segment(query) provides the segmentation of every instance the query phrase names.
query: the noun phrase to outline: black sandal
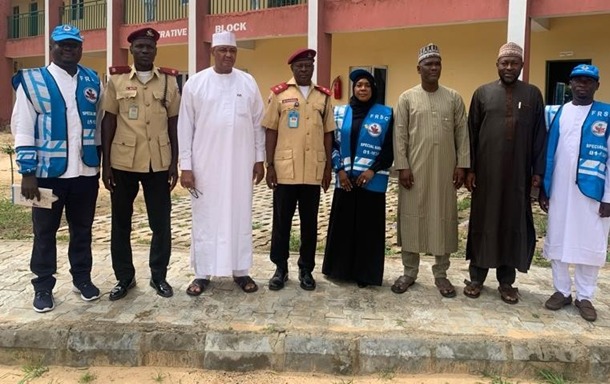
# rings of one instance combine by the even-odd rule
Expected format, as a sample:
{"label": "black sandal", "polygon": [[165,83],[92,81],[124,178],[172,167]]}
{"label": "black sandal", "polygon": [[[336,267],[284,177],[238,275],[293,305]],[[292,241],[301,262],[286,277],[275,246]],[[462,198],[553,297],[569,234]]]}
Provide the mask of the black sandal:
{"label": "black sandal", "polygon": [[187,288],[186,291],[187,295],[192,296],[198,296],[202,294],[210,284],[210,280],[208,279],[194,279]]}
{"label": "black sandal", "polygon": [[465,286],[463,292],[465,296],[475,299],[479,297],[483,288],[483,284],[466,280],[464,280]]}
{"label": "black sandal", "polygon": [[519,295],[518,288],[512,287],[512,285],[508,284],[501,284],[498,288],[501,298],[505,303],[510,304],[517,304],[519,301]]}
{"label": "black sandal", "polygon": [[233,279],[236,284],[245,292],[248,293],[252,293],[258,291],[258,287],[254,280],[249,276],[241,276],[235,277],[234,275]]}

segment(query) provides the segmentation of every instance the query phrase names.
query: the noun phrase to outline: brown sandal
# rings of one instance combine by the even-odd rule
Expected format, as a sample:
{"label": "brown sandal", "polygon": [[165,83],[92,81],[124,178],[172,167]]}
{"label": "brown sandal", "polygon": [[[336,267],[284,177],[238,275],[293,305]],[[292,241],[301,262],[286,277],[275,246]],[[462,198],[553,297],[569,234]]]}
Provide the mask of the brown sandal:
{"label": "brown sandal", "polygon": [[233,279],[236,284],[245,292],[248,293],[252,293],[257,291],[258,287],[254,280],[249,276],[237,276],[239,277],[234,276]]}
{"label": "brown sandal", "polygon": [[463,292],[465,296],[475,299],[479,297],[483,288],[483,284],[475,282],[472,282],[468,280],[464,280],[465,286]]}
{"label": "brown sandal", "polygon": [[436,278],[435,280],[435,284],[439,291],[442,296],[446,298],[452,298],[456,296],[456,292],[454,287],[451,283],[447,278]]}
{"label": "brown sandal", "polygon": [[187,288],[186,291],[187,295],[192,296],[198,296],[202,294],[210,284],[210,280],[208,279],[194,279]]}
{"label": "brown sandal", "polygon": [[402,294],[406,292],[410,286],[411,286],[415,283],[415,279],[411,277],[403,275],[398,278],[391,287],[392,292],[396,293],[397,294]]}
{"label": "brown sandal", "polygon": [[519,296],[518,289],[513,287],[509,284],[501,284],[498,288],[501,298],[505,303],[510,304],[517,304],[519,301]]}

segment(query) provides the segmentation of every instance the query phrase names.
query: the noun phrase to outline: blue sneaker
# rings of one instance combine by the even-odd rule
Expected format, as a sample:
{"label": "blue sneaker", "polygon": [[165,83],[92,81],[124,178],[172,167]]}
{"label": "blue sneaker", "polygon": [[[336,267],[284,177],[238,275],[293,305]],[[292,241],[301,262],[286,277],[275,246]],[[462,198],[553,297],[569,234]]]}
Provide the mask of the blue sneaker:
{"label": "blue sneaker", "polygon": [[52,291],[48,290],[36,291],[33,303],[33,308],[36,312],[41,313],[48,312],[53,310],[55,306]]}
{"label": "blue sneaker", "polygon": [[82,294],[81,295],[82,300],[87,301],[91,301],[99,299],[100,295],[100,291],[91,281],[87,281],[74,286],[73,287],[73,292]]}

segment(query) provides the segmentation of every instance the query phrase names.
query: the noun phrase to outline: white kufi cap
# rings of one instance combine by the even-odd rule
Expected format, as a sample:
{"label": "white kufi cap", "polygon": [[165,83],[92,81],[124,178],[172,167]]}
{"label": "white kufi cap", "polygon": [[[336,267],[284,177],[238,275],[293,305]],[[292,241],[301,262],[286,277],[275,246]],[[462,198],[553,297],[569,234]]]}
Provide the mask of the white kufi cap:
{"label": "white kufi cap", "polygon": [[224,32],[214,33],[212,37],[212,43],[211,47],[222,46],[231,46],[236,47],[236,38],[234,33],[232,32],[226,31],[222,31]]}

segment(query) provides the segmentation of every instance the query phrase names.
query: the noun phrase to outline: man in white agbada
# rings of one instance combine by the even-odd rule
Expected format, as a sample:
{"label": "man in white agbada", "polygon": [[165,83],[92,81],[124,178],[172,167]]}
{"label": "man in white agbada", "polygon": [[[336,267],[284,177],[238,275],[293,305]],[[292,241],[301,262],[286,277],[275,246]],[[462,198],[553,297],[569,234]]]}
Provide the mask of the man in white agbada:
{"label": "man in white agbada", "polygon": [[569,78],[574,100],[564,105],[547,107],[547,124],[549,128],[544,185],[540,198],[541,209],[548,212],[548,228],[544,248],[544,256],[551,261],[555,292],[545,303],[546,308],[554,311],[572,303],[569,265],[574,263],[574,280],[576,291],[575,304],[583,318],[588,321],[596,321],[597,314],[592,302],[596,290],[599,268],[605,264],[610,224],[610,176],[606,170],[610,165],[608,154],[609,143],[610,104],[594,101],[594,95],[599,86],[599,69],[591,65],[578,65],[572,71]]}
{"label": "man in white agbada", "polygon": [[210,283],[210,276],[232,276],[244,292],[254,292],[259,288],[249,275],[249,270],[252,264],[252,233],[251,220],[253,179],[257,185],[264,176],[264,155],[265,133],[260,124],[264,106],[257,83],[252,76],[233,67],[237,56],[236,37],[231,31],[213,34],[212,42],[213,66],[197,73],[188,80],[184,86],[178,123],[179,159],[182,172],[180,182],[191,193],[192,217],[191,263],[195,273],[195,278],[187,289],[187,295],[199,296]]}

